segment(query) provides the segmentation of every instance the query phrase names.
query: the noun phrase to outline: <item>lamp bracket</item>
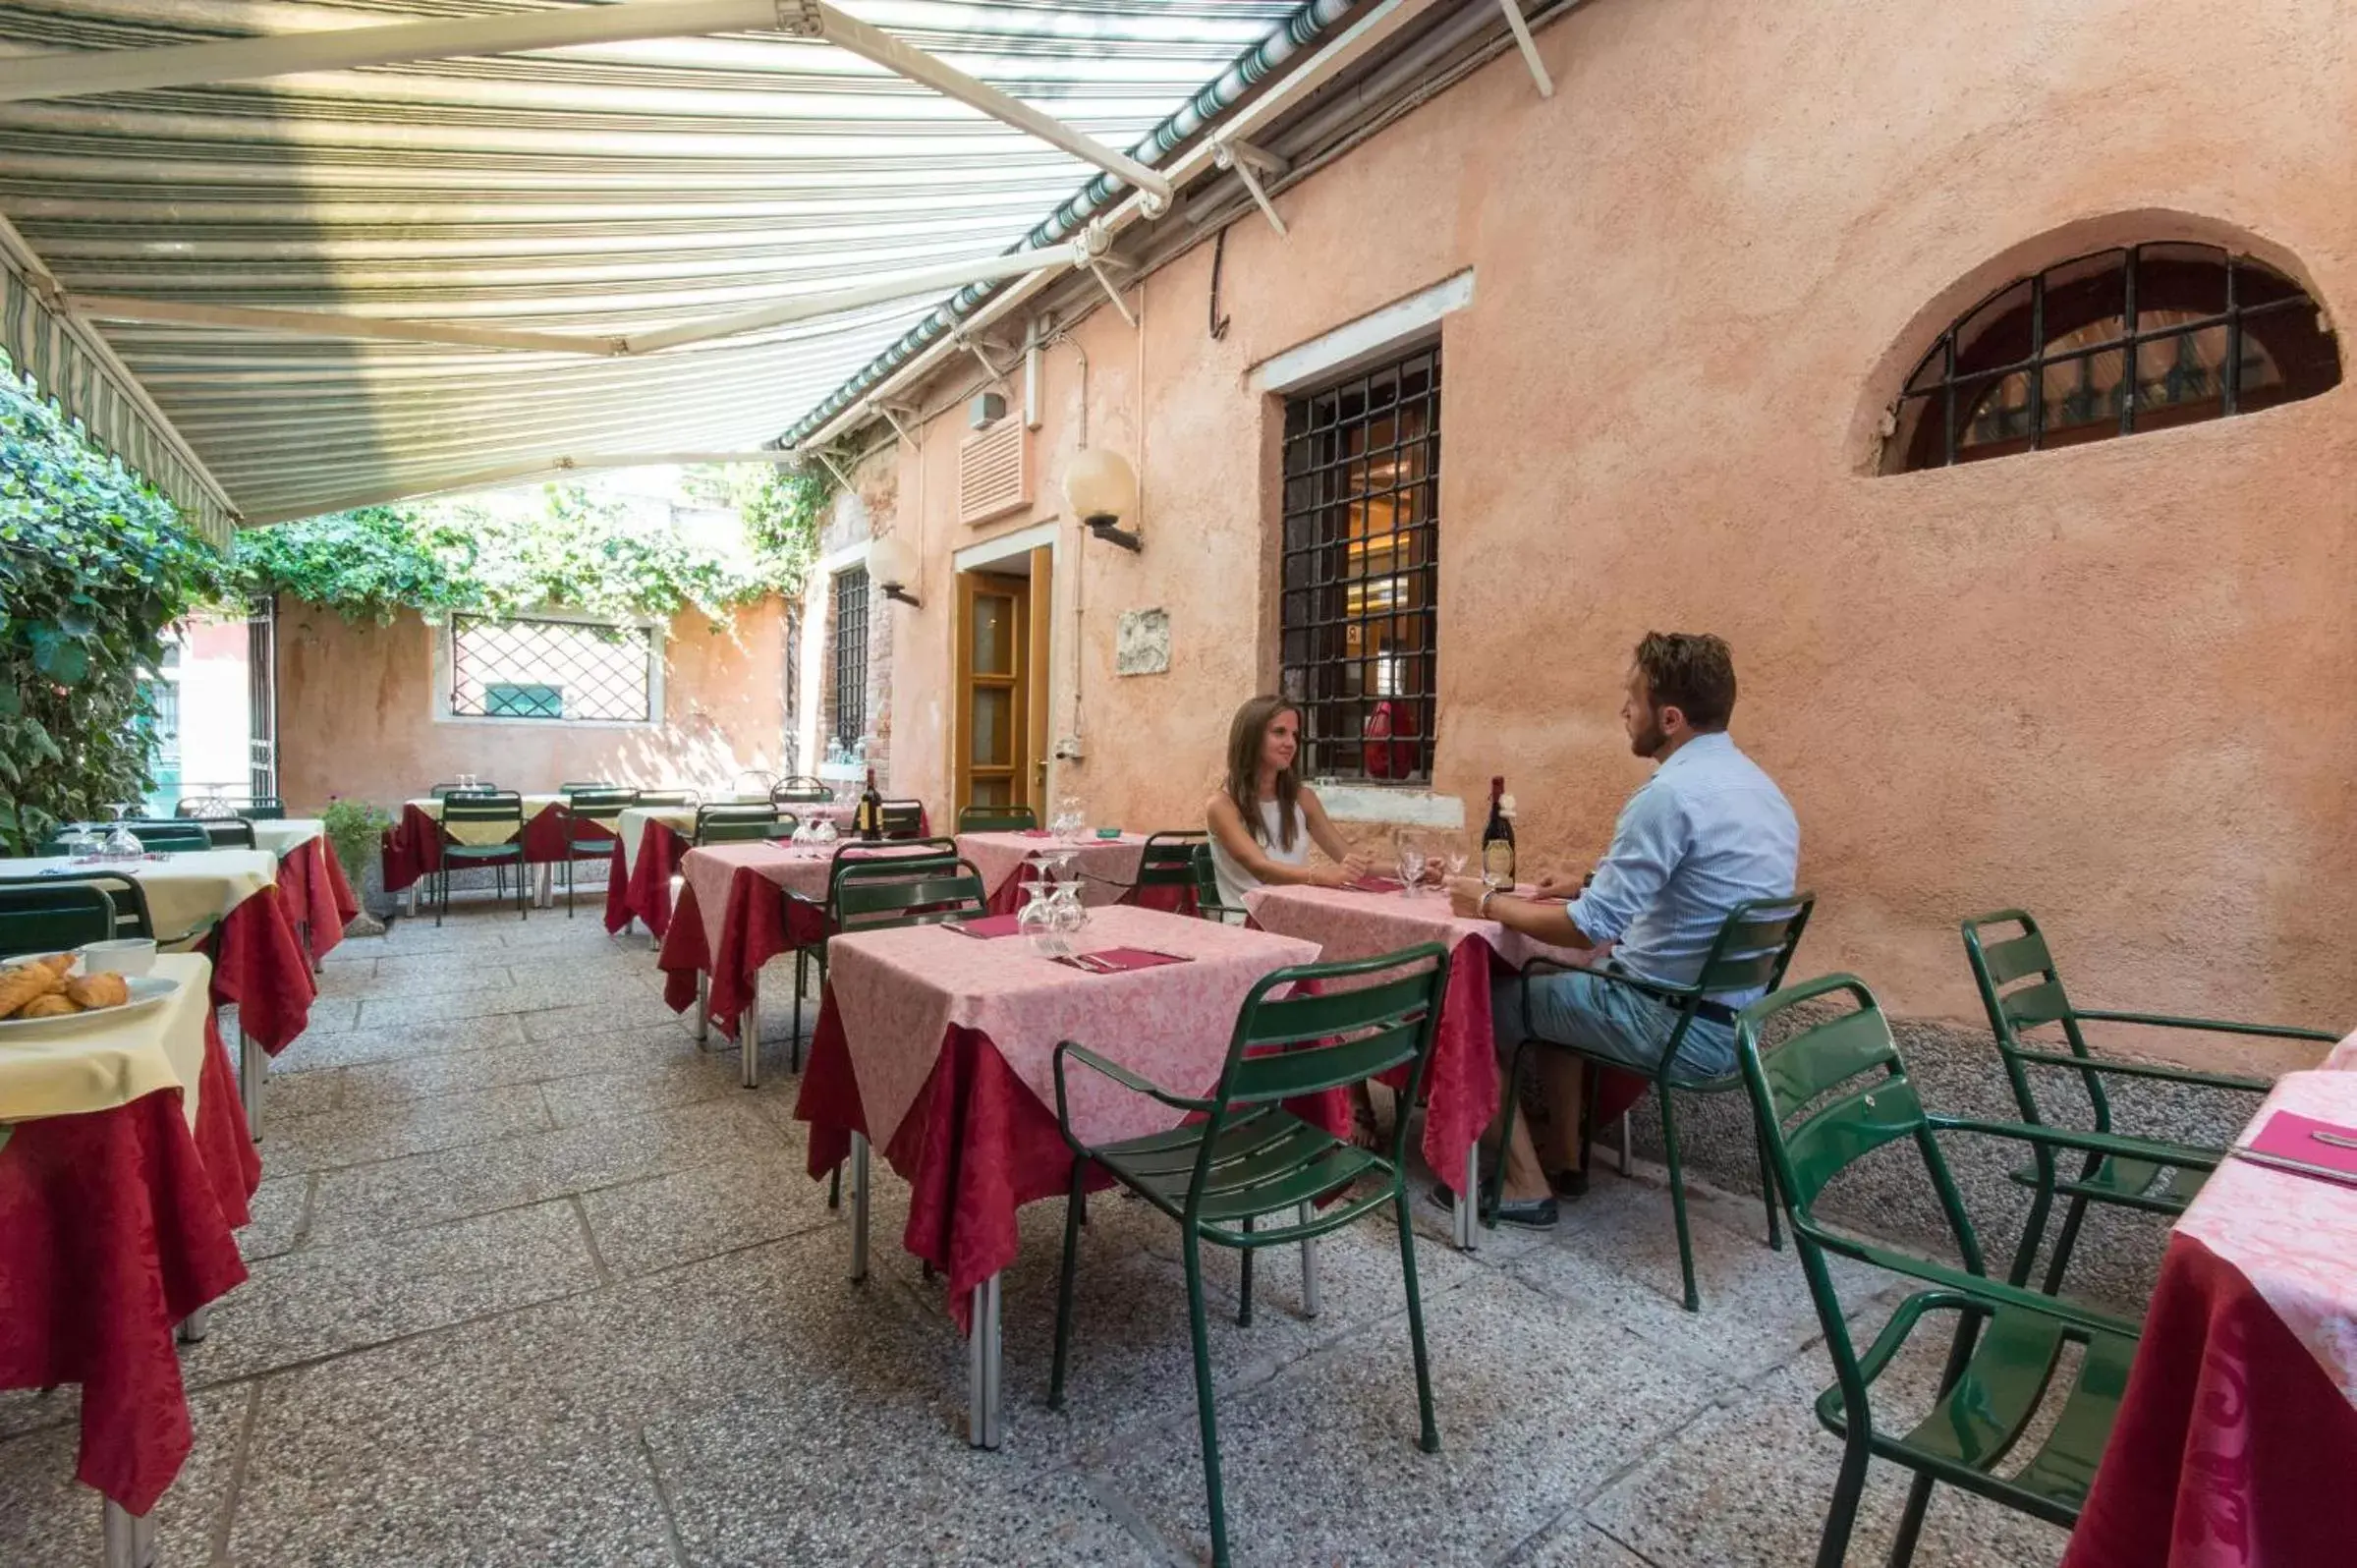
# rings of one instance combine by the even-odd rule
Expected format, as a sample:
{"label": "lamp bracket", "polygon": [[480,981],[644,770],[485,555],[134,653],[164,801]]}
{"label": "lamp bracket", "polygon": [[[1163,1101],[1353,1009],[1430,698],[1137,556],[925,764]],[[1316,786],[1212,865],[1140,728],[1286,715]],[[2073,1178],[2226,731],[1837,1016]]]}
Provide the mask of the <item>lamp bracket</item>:
{"label": "lamp bracket", "polygon": [[887,599],[908,605],[914,608],[921,608],[921,601],[902,585],[897,583],[885,583],[880,586],[880,590]]}
{"label": "lamp bracket", "polygon": [[1096,537],[1135,553],[1142,553],[1143,542],[1141,534],[1118,527],[1115,519],[1107,517],[1086,519],[1087,526]]}

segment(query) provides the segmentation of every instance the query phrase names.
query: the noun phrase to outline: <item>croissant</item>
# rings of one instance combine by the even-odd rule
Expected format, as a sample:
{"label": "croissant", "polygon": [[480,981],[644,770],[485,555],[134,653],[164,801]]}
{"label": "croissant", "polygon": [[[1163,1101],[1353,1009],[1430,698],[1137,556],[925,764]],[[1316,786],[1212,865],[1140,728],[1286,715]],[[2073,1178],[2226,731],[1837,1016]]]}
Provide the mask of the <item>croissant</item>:
{"label": "croissant", "polygon": [[62,971],[53,971],[46,962],[37,961],[0,969],[0,1017],[15,1016],[34,999],[64,990],[65,980]]}
{"label": "croissant", "polygon": [[124,976],[108,973],[82,977],[68,980],[64,994],[79,1007],[84,1009],[99,1009],[123,1005],[129,998],[128,985]]}
{"label": "croissant", "polygon": [[61,991],[50,991],[35,997],[20,1009],[15,1016],[21,1019],[34,1019],[70,1015],[84,1011],[83,1007]]}

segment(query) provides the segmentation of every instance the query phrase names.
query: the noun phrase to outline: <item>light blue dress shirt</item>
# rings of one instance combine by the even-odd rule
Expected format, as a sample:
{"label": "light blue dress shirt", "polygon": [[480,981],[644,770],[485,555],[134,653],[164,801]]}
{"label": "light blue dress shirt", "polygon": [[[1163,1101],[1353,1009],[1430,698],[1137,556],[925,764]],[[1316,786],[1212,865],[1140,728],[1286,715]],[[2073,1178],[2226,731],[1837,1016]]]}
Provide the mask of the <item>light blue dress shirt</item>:
{"label": "light blue dress shirt", "polygon": [[[1785,896],[1794,890],[1800,838],[1795,813],[1778,788],[1723,732],[1698,735],[1672,754],[1623,807],[1608,852],[1596,868],[1593,881],[1568,908],[1571,920],[1594,943],[1615,942],[1612,961],[1639,978],[1674,985],[1691,984],[1729,911],[1747,901]],[[1738,1007],[1758,995],[1753,991],[1718,998]]]}

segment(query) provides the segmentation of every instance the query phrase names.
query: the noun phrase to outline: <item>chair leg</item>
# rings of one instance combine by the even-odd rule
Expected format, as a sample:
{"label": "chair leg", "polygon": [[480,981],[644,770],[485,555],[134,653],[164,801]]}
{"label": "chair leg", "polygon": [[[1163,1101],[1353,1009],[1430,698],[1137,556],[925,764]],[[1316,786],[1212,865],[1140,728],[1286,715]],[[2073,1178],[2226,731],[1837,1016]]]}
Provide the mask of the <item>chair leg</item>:
{"label": "chair leg", "polygon": [[1073,1159],[1058,1294],[1056,1326],[1047,1405],[1052,1409],[1061,1409],[1067,1366],[1079,1235],[1085,1201],[1086,1160],[1077,1155]]}
{"label": "chair leg", "polygon": [[1843,1568],[1865,1482],[1870,1454],[1865,1431],[1853,1414],[1842,1460],[1816,1560],[1816,1568]]}
{"label": "chair leg", "polygon": [[1437,1452],[1440,1447],[1434,1413],[1421,1301],[1419,1278],[1415,1261],[1412,1223],[1405,1182],[1395,1178],[1395,1206],[1412,1347],[1417,1381],[1420,1421],[1420,1446],[1426,1453]]}
{"label": "chair leg", "polygon": [[1659,1097],[1668,1176],[1683,1278],[1683,1307],[1690,1313],[1699,1312],[1700,1300],[1694,1265],[1690,1226],[1671,1093],[1666,1083],[1657,1081],[1656,1090]]}
{"label": "chair leg", "polygon": [[2088,1207],[2088,1201],[2083,1198],[2074,1198],[2070,1204],[2044,1280],[2043,1291],[2049,1296],[2058,1294]]}
{"label": "chair leg", "polygon": [[1193,1353],[1213,1568],[1228,1568],[1229,1558],[1225,1526],[1225,1516],[1204,1287],[1198,1235],[1190,1228],[1183,1237],[1184,1263],[1188,1291]]}
{"label": "chair leg", "polygon": [[1934,1486],[1934,1479],[1930,1474],[1918,1472],[1911,1484],[1905,1508],[1887,1559],[1887,1568],[1908,1568],[1916,1548]]}
{"label": "chair leg", "polygon": [[1767,1218],[1768,1241],[1771,1250],[1780,1252],[1784,1249],[1778,1208],[1777,1194],[1769,1162],[1765,1130],[1758,1125],[1755,1116],[1755,1132],[1763,1198]]}
{"label": "chair leg", "polygon": [[795,954],[795,991],[793,1013],[792,1072],[800,1073],[803,1036],[802,1027],[804,996],[807,984],[808,948],[797,948]]}
{"label": "chair leg", "polygon": [[839,1161],[830,1172],[827,1205],[830,1210],[839,1209],[841,1198],[841,1184],[842,1168]]}
{"label": "chair leg", "polygon": [[[1251,1327],[1253,1313],[1253,1290],[1255,1267],[1255,1248],[1240,1248],[1240,1293],[1237,1322],[1240,1327]],[[1254,1230],[1254,1221],[1248,1217],[1242,1223],[1243,1232],[1249,1236]]]}

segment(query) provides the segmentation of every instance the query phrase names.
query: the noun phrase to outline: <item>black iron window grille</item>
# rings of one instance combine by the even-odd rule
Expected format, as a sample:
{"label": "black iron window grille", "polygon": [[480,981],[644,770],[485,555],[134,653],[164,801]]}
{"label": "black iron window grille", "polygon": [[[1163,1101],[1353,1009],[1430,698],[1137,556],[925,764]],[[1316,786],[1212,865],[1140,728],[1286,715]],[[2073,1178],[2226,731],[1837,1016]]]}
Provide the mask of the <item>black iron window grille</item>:
{"label": "black iron window grille", "polygon": [[454,614],[451,623],[451,711],[454,715],[581,722],[649,722],[653,717],[655,638],[647,627],[536,619],[498,620]]}
{"label": "black iron window grille", "polygon": [[2314,301],[2294,283],[2260,263],[2208,245],[2154,243],[2079,256],[2003,287],[1967,311],[1926,354],[1898,402],[1884,472],[1905,472],[2070,445],[2241,414],[2315,395],[2340,383],[2339,358]]}
{"label": "black iron window grille", "polygon": [[1302,708],[1305,774],[1386,782],[1423,782],[1431,776],[1436,689],[1436,560],[1440,351],[1436,345],[1286,403],[1283,448],[1280,645],[1281,690]]}
{"label": "black iron window grille", "polygon": [[863,566],[837,574],[834,580],[833,739],[848,753],[866,733],[869,651],[870,576]]}

